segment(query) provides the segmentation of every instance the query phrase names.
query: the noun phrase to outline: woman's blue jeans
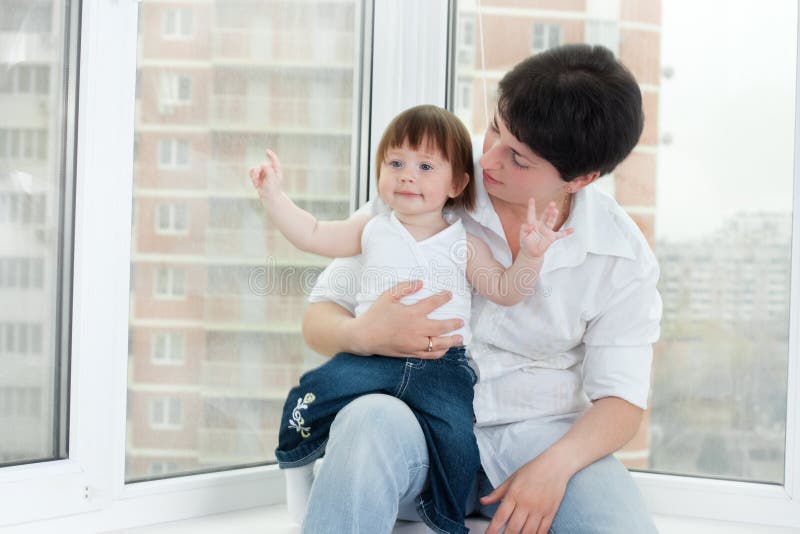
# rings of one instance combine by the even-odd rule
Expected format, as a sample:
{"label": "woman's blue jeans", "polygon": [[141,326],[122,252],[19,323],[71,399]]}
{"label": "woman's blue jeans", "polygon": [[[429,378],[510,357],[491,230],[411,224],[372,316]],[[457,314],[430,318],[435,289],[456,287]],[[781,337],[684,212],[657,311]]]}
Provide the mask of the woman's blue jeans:
{"label": "woman's blue jeans", "polygon": [[[428,457],[424,435],[412,411],[401,401],[391,396],[377,394],[358,398],[340,411],[331,428],[325,459],[312,486],[303,532],[308,534],[391,533],[397,519],[420,520],[415,508],[415,499],[425,487],[428,474]],[[622,464],[612,456],[607,456],[576,473],[569,482],[564,498],[549,531],[554,534],[649,534],[657,531],[635,482]],[[517,445],[535,457],[566,433],[573,421],[544,422],[534,442]],[[482,507],[476,498],[488,494],[492,489],[484,476],[474,482],[466,510],[490,517],[497,507]]]}

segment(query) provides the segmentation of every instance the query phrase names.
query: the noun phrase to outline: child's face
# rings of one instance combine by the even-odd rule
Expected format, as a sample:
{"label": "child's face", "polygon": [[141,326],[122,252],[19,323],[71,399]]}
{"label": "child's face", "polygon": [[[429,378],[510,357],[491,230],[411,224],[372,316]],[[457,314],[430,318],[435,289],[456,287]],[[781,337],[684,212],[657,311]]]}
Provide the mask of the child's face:
{"label": "child's face", "polygon": [[416,150],[405,141],[402,146],[389,148],[382,163],[378,183],[379,195],[386,204],[398,213],[413,215],[425,213],[440,212],[448,199],[458,196],[461,188],[454,187],[453,173],[451,164],[439,150],[433,150],[424,140]]}

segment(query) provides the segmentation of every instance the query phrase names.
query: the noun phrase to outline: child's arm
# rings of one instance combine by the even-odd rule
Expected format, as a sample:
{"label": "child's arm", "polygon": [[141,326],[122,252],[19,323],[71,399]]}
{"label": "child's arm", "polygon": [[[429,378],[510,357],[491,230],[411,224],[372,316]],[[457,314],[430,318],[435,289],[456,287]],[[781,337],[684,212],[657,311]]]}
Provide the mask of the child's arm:
{"label": "child's arm", "polygon": [[342,221],[319,221],[312,215],[299,207],[279,189],[282,178],[280,163],[276,154],[268,149],[266,154],[270,161],[250,169],[249,174],[252,182],[271,221],[286,238],[296,247],[302,250],[328,257],[346,257],[361,254],[361,233],[372,216],[368,214],[357,215]]}
{"label": "child's arm", "polygon": [[500,305],[511,306],[518,303],[531,294],[543,262],[543,256],[548,247],[555,241],[573,233],[572,228],[556,232],[552,230],[557,220],[558,210],[551,201],[540,219],[536,219],[535,202],[532,197],[529,201],[527,223],[522,226],[520,232],[520,250],[513,264],[507,270],[495,259],[485,242],[473,235],[467,234],[468,245],[467,276],[472,286],[482,295],[491,301]]}

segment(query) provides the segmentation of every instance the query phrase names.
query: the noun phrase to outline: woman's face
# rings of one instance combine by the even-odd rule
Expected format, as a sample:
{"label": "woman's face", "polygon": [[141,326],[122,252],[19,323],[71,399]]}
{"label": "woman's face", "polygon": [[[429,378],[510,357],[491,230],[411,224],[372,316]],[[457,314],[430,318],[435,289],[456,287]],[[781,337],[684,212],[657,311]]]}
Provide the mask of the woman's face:
{"label": "woman's face", "polygon": [[502,120],[496,114],[484,137],[483,154],[479,162],[483,172],[483,182],[489,195],[504,202],[526,206],[529,198],[533,197],[537,203],[537,210],[544,209],[548,201],[555,201],[559,207],[566,193],[564,188],[566,184],[554,166],[534,152],[510,133]]}

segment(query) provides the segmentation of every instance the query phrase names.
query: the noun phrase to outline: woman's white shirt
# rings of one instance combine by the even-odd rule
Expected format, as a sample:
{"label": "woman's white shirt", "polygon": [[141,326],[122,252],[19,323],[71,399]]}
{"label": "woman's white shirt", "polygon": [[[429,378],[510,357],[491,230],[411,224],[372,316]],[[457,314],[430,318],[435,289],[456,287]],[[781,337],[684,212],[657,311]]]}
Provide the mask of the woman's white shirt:
{"label": "woman's white shirt", "polygon": [[[659,272],[657,261],[640,230],[613,198],[591,185],[575,193],[565,228],[572,227],[576,233],[554,243],[547,252],[533,294],[515,306],[503,308],[474,293],[471,322],[473,337],[467,351],[480,377],[475,389],[474,409],[478,426],[487,426],[582,412],[596,399],[614,395],[642,408],[647,407],[653,344],[660,337],[661,299],[656,288]],[[476,180],[477,206],[473,212],[456,212],[468,232],[485,240],[498,262],[509,267],[513,259],[500,222],[480,179]],[[321,275],[309,298],[310,302],[332,301],[354,312],[361,267],[358,257],[335,260]],[[387,210],[378,199],[359,210],[380,213]]]}

